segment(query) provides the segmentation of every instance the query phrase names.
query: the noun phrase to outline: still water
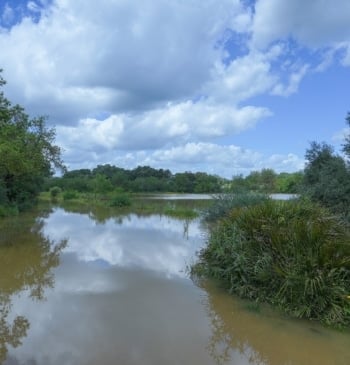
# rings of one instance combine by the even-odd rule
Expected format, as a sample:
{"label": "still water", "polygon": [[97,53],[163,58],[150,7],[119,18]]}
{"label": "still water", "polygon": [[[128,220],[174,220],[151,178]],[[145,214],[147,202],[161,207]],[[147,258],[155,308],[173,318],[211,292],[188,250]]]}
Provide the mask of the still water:
{"label": "still water", "polygon": [[286,319],[268,310],[255,311],[249,304],[230,297],[212,282],[195,283],[189,278],[186,268],[195,259],[196,253],[205,242],[205,230],[198,220],[184,221],[154,214],[146,216],[133,214],[114,216],[107,212],[73,211],[55,207],[39,212],[34,216],[29,214],[0,223],[0,365],[92,365],[133,364],[158,365],[174,364],[208,365],[217,364],[254,365],[350,365],[350,334],[328,330],[315,324]]}

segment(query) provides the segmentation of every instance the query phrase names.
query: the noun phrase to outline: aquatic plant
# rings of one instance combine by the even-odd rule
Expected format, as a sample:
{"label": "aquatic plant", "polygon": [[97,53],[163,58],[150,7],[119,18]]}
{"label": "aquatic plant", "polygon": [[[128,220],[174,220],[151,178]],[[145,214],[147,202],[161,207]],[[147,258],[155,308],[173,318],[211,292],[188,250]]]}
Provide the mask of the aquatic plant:
{"label": "aquatic plant", "polygon": [[293,316],[320,321],[328,325],[345,326],[350,325],[350,301],[347,297],[350,293],[350,239],[349,228],[345,223],[325,209],[305,201],[274,201],[270,200],[257,205],[242,207],[234,209],[212,229],[207,246],[200,253],[199,261],[192,269],[192,273],[204,275],[218,279],[224,282],[230,292],[249,299],[267,302],[277,306]]}

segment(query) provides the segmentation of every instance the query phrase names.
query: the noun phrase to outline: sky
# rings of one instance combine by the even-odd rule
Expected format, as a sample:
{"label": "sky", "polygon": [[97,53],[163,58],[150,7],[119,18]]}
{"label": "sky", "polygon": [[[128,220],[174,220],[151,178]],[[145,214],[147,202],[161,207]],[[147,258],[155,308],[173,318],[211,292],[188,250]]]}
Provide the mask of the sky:
{"label": "sky", "polygon": [[129,169],[145,165],[157,168],[169,169],[173,172],[200,171],[228,178],[269,167],[278,172],[293,172],[303,169],[305,152],[311,141],[324,141],[334,146],[339,154],[346,130],[345,118],[350,108],[350,0],[240,0],[34,0],[0,0],[0,67],[7,82],[3,90],[8,99],[23,106],[30,116],[48,115],[48,126],[56,128],[56,142],[63,150],[63,159],[68,169],[93,168],[100,164],[109,164]]}

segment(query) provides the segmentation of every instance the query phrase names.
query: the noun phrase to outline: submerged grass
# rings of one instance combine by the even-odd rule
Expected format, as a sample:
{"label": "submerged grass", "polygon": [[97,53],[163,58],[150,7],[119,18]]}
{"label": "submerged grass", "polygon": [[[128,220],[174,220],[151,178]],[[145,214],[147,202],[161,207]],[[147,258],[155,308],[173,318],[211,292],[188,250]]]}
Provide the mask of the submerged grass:
{"label": "submerged grass", "polygon": [[255,301],[266,302],[279,307],[289,314],[297,317],[320,321],[324,324],[341,327],[350,326],[350,239],[349,228],[345,223],[322,208],[304,201],[289,201],[281,202],[268,200],[258,204],[234,208],[212,228],[207,246],[200,253],[199,262],[192,267],[192,273],[212,277],[224,282],[230,292]]}

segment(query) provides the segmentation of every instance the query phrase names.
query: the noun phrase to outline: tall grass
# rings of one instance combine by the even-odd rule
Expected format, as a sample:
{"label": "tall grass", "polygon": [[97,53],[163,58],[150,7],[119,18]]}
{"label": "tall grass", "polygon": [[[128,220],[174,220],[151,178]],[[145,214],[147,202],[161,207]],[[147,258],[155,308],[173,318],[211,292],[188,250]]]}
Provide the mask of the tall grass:
{"label": "tall grass", "polygon": [[331,216],[327,210],[304,201],[289,201],[281,202],[269,200],[256,205],[235,208],[213,228],[207,246],[201,251],[198,263],[193,267],[192,272],[222,280],[231,292],[253,300],[267,302],[278,306],[288,313],[297,317],[318,320],[328,325],[345,326],[350,325],[350,240],[349,227],[335,216]]}

